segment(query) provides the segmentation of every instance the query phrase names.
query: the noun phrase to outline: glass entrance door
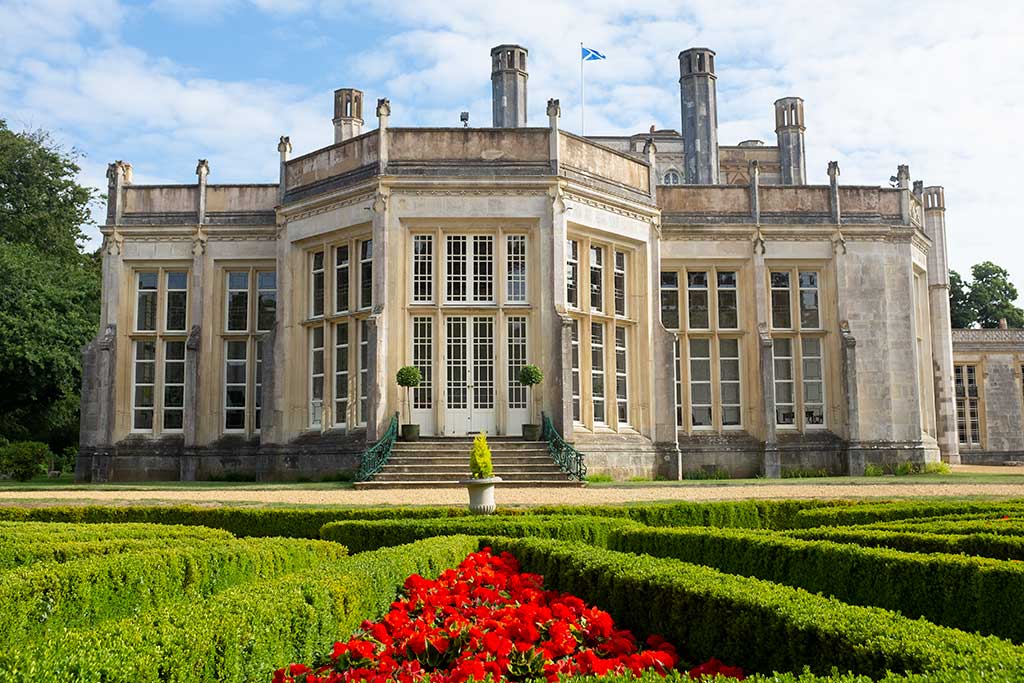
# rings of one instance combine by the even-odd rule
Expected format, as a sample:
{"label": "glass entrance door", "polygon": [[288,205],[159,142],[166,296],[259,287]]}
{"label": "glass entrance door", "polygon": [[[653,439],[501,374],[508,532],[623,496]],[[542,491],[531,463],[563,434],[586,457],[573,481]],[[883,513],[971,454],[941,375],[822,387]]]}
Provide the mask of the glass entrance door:
{"label": "glass entrance door", "polygon": [[474,434],[481,431],[494,435],[496,429],[495,398],[495,357],[494,318],[489,316],[451,316],[446,319],[446,399],[445,433],[451,435]]}

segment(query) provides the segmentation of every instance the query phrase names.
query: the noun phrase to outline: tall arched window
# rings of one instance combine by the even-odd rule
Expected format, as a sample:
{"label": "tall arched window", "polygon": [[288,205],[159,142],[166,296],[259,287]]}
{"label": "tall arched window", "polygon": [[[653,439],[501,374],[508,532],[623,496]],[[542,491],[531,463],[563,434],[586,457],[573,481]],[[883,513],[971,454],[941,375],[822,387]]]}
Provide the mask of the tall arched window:
{"label": "tall arched window", "polygon": [[680,176],[679,172],[673,169],[668,170],[663,177],[663,185],[676,185],[680,184]]}

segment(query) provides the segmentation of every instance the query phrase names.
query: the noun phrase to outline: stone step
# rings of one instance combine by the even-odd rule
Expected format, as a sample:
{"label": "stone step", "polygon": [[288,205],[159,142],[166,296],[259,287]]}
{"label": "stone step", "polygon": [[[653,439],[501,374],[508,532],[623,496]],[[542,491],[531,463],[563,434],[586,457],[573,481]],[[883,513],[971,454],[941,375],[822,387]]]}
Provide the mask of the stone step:
{"label": "stone step", "polygon": [[[414,488],[465,488],[463,484],[448,480],[418,480],[380,481],[372,480],[365,482],[358,482],[354,484],[354,489],[391,489]],[[525,488],[529,487],[544,488],[578,488],[586,486],[585,482],[567,479],[562,481],[542,480],[523,480],[502,482],[497,485],[498,488]],[[500,503],[500,491],[498,495]]]}
{"label": "stone step", "polygon": [[[469,470],[466,464],[437,466],[433,465],[394,465],[389,463],[381,471],[381,473],[435,474],[439,476],[456,477],[461,478],[468,476]],[[561,469],[556,466],[545,466],[532,465],[523,467],[509,468],[494,467],[494,472],[496,476],[516,475],[523,473],[535,473],[553,476],[563,476]]]}
{"label": "stone step", "polygon": [[[393,445],[392,450],[438,450],[468,453],[472,447],[472,443],[431,442],[419,441],[417,442],[397,442]],[[548,451],[547,445],[542,442],[510,442],[489,444],[492,452],[511,452],[541,450]]]}
{"label": "stone step", "polygon": [[[372,481],[393,481],[398,480],[417,481],[424,480],[428,481],[441,480],[457,482],[464,479],[469,479],[469,471],[455,472],[440,472],[432,471],[410,472],[383,470],[372,477]],[[519,472],[495,472],[495,476],[499,476],[506,481],[536,480],[553,481],[568,481],[568,476],[560,472],[540,471],[521,471]]]}
{"label": "stone step", "polygon": [[[418,456],[392,455],[387,461],[387,465],[397,464],[408,465],[429,465],[434,464],[439,465],[468,466],[469,458],[461,456],[424,455]],[[495,467],[514,467],[522,465],[546,465],[550,464],[557,465],[551,457],[547,455],[534,456],[496,457],[491,459]]]}

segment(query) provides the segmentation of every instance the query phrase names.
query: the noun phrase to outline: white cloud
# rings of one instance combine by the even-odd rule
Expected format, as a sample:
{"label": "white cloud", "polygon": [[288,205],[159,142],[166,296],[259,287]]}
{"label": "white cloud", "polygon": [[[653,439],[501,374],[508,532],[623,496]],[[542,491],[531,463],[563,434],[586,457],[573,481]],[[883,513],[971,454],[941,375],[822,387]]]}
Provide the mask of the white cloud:
{"label": "white cloud", "polygon": [[[565,128],[579,130],[579,42],[603,51],[609,60],[587,64],[587,131],[597,135],[679,127],[678,51],[698,44],[717,50],[720,138],[725,145],[752,138],[774,141],[772,102],[780,96],[798,95],[806,99],[808,170],[811,182],[824,182],[826,161],[839,159],[845,183],[885,184],[899,163],[909,163],[913,177],[946,186],[952,265],[963,272],[974,262],[992,258],[1010,270],[1024,293],[1024,234],[1008,216],[1023,175],[1013,154],[1016,122],[1024,119],[1024,50],[1015,34],[1024,22],[1024,4],[1008,3],[979,8],[948,0],[921,5],[875,1],[816,5],[792,0],[769,4],[735,0],[696,0],[683,6],[674,0],[589,0],[523,0],[504,8],[471,0],[402,0],[386,4],[326,0],[155,0],[150,8],[175,15],[227,19],[234,13],[264,11],[282,35],[336,39],[341,48],[366,25],[385,26],[387,32],[360,53],[345,49],[334,85],[365,89],[367,127],[373,127],[372,102],[380,95],[392,99],[394,125],[456,125],[458,111],[468,109],[475,126],[490,123],[488,49],[503,42],[518,42],[530,50],[530,122],[543,125],[545,100],[560,97]],[[329,90],[315,91],[309,83],[324,83],[328,74],[302,74],[307,82],[291,84],[260,81],[258,72],[243,80],[219,80],[215,67],[186,68],[117,44],[128,11],[112,0],[17,0],[0,5],[0,91],[6,117],[50,128],[102,158],[135,158],[139,178],[189,180],[196,156],[208,157],[219,180],[271,180],[276,172],[276,136],[290,132],[298,154],[331,140]]]}

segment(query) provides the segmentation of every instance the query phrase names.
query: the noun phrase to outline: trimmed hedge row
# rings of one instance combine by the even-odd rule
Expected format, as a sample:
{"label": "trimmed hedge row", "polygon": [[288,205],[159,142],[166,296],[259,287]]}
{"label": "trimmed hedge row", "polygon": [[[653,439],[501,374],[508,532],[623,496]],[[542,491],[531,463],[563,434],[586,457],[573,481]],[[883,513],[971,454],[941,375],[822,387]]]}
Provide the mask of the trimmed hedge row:
{"label": "trimmed hedge row", "polygon": [[105,556],[165,549],[187,547],[214,542],[219,539],[186,538],[170,538],[81,541],[61,541],[50,543],[42,539],[33,541],[0,542],[0,576],[3,571],[19,567],[24,567],[41,562],[52,562],[61,563],[93,556]]}
{"label": "trimmed hedge row", "polygon": [[[333,521],[467,517],[469,513],[465,507],[409,507],[340,509],[324,508],[298,509],[274,509],[223,507],[216,508],[189,506],[55,506],[35,508],[0,507],[0,520],[87,523],[118,523],[133,522],[203,526],[226,530],[238,536],[277,536],[315,539],[324,525]],[[661,503],[641,505],[575,506],[539,506],[528,508],[504,508],[499,510],[499,516],[538,515],[593,516],[626,518],[653,526],[705,526],[779,529],[792,527],[799,512],[823,506],[853,505],[842,501],[785,500],[781,501],[735,501],[700,503]]]}
{"label": "trimmed hedge row", "polygon": [[42,683],[65,683],[70,680],[97,683],[130,683],[163,681],[237,683],[269,680],[273,670],[289,662],[311,662],[340,637],[355,630],[364,619],[379,617],[393,600],[408,575],[416,573],[433,578],[442,570],[456,565],[479,547],[476,537],[445,537],[353,556],[303,572],[230,588],[205,601],[170,604],[120,621],[106,622],[96,627],[52,633],[23,647],[0,650],[0,680],[30,680]]}
{"label": "trimmed hedge row", "polygon": [[1024,520],[1014,519],[1007,520],[987,519],[947,520],[942,517],[934,521],[923,521],[911,524],[890,522],[876,525],[866,525],[860,528],[875,528],[885,530],[904,531],[952,535],[962,535],[974,533],[982,533],[1015,537],[1024,536]]}
{"label": "trimmed hedge row", "polygon": [[338,559],[346,555],[345,547],[325,542],[285,539],[244,539],[225,542],[197,542],[187,547],[180,546],[142,552],[82,558],[64,563],[40,563],[5,571],[0,578],[0,641],[8,644],[64,628],[89,625],[108,619],[117,619],[177,600],[199,600],[226,588],[240,583],[269,578]]}
{"label": "trimmed hedge row", "polygon": [[851,543],[867,547],[882,547],[915,553],[933,553],[962,554],[1004,560],[1024,560],[1024,538],[994,534],[974,533],[959,535],[876,529],[859,527],[819,528],[783,532],[786,536],[807,540],[819,540],[840,543]]}
{"label": "trimmed hedge row", "polygon": [[322,539],[342,543],[354,553],[407,543],[426,538],[459,534],[554,538],[561,540],[580,541],[593,545],[606,546],[612,530],[628,528],[649,528],[629,519],[574,516],[533,516],[522,515],[513,517],[471,517],[440,519],[359,521],[345,521],[326,524],[320,531]]}
{"label": "trimmed hedge row", "polygon": [[531,538],[519,539],[495,538],[482,541],[496,550],[514,552],[526,571],[542,573],[551,588],[571,592],[608,609],[620,624],[641,634],[661,633],[689,657],[699,660],[716,657],[751,671],[801,671],[806,666],[815,673],[830,673],[833,667],[877,678],[888,672],[959,672],[961,678],[981,679],[987,672],[1003,680],[1024,678],[1024,650],[996,637],[985,637],[910,619],[880,608],[854,606],[793,588],[678,561],[611,551],[581,544]]}
{"label": "trimmed hedge row", "polygon": [[0,522],[0,542],[15,541],[49,541],[53,542],[72,541],[178,538],[216,540],[229,540],[235,537],[225,530],[194,526],[135,523],[98,523],[94,524],[53,522]]}
{"label": "trimmed hedge row", "polygon": [[827,595],[851,604],[877,606],[913,617],[922,616],[937,624],[1008,638],[1018,642],[1024,640],[1024,614],[1004,608],[1009,604],[1024,604],[1024,564],[960,555],[925,555],[889,549],[794,538],[773,533],[695,528],[659,529],[614,530],[608,547],[613,550],[670,558],[710,566],[731,574],[750,576]]}
{"label": "trimmed hedge row", "polygon": [[914,518],[991,513],[1006,514],[1024,511],[1024,500],[993,502],[939,501],[885,502],[863,503],[841,506],[830,505],[825,507],[803,509],[795,513],[789,528],[812,528],[822,526],[841,526],[870,524],[892,520],[902,520]]}

